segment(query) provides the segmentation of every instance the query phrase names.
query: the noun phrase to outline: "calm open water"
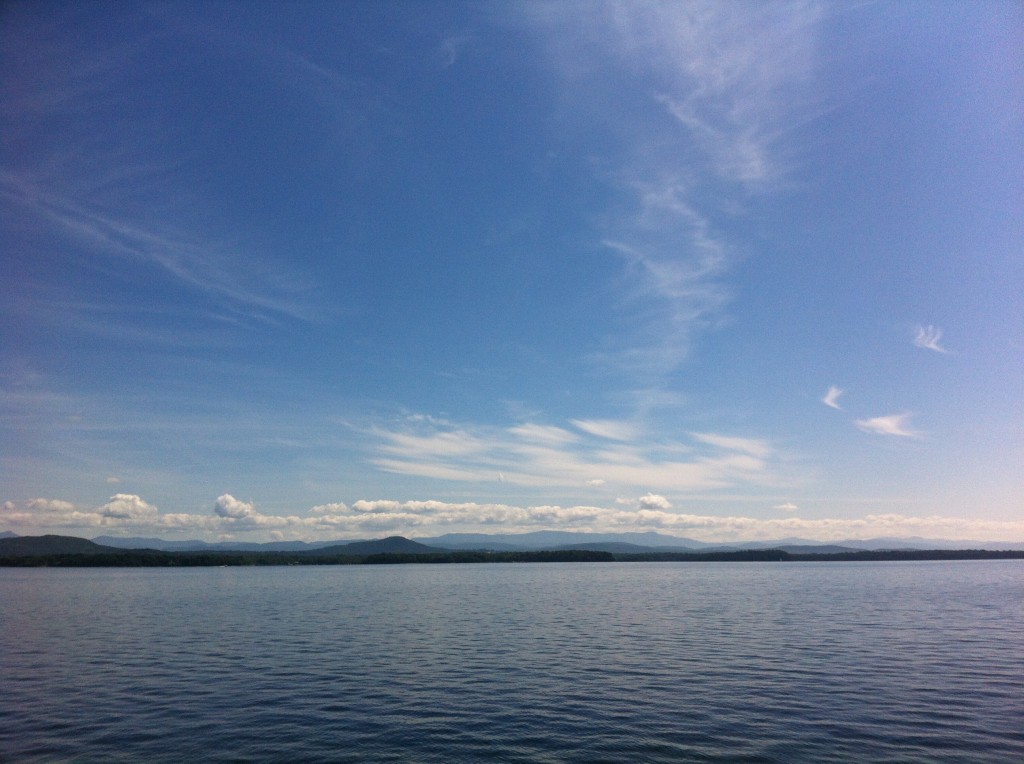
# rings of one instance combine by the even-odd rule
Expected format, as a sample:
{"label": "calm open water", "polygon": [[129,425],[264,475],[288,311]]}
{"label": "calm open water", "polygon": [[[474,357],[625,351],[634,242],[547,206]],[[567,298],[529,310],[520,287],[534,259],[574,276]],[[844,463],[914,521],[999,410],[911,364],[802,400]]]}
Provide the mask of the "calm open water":
{"label": "calm open water", "polygon": [[996,561],[904,563],[738,563],[509,564],[165,569],[0,569],[0,761],[658,762],[1024,762],[1024,562]]}

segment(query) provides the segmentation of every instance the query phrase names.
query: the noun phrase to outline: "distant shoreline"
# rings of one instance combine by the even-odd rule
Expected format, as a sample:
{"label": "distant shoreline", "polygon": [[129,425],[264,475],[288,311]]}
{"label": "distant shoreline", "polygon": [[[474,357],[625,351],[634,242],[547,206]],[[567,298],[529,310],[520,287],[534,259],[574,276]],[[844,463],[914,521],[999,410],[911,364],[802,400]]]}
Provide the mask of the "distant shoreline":
{"label": "distant shoreline", "polygon": [[793,553],[782,550],[764,549],[699,553],[661,552],[616,554],[604,551],[574,549],[512,552],[462,551],[419,553],[381,553],[353,555],[281,552],[204,552],[137,550],[124,550],[77,553],[55,553],[8,555],[0,556],[0,567],[182,567],[413,564],[458,564],[572,562],[841,562],[874,561],[948,561],[1024,559],[1024,551],[1008,550],[904,550],[831,553]]}

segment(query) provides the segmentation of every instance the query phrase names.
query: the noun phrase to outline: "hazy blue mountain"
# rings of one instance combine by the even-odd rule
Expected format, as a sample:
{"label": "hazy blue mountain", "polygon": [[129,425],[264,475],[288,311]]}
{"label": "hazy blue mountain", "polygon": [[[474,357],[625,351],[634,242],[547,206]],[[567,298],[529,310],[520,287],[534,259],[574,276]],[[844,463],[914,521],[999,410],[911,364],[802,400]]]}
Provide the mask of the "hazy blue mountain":
{"label": "hazy blue mountain", "polygon": [[648,546],[624,542],[608,541],[610,542],[585,542],[576,544],[562,545],[551,548],[556,551],[571,550],[606,551],[615,554],[641,554],[655,552],[676,552],[687,553],[698,551],[691,547]]}
{"label": "hazy blue mountain", "polygon": [[[779,549],[799,553],[828,553],[862,550],[958,550],[975,549],[1024,551],[1024,542],[987,542],[956,540],[951,541],[913,537],[904,538],[884,537],[861,540],[842,540],[830,543],[796,537],[759,541],[710,543],[653,532],[641,533],[584,533],[564,531],[539,531],[519,534],[487,534],[453,533],[404,541],[430,547],[432,551],[455,550],[531,551],[561,549],[588,549],[598,551],[642,552],[655,551],[721,551],[755,549]],[[119,549],[150,549],[162,551],[195,551],[218,552],[242,551],[261,552],[298,552],[331,549],[358,543],[378,544],[387,540],[369,541],[338,540],[315,542],[291,541],[259,543],[255,542],[231,541],[212,543],[199,540],[170,540],[152,537],[120,537],[104,535],[92,539],[97,545]],[[21,536],[11,531],[2,531],[0,541],[19,538],[46,538]],[[396,548],[385,551],[404,551]],[[618,548],[609,545],[626,545]]]}
{"label": "hazy blue mountain", "polygon": [[[710,543],[653,532],[609,534],[560,531],[541,531],[521,534],[479,534],[455,533],[416,539],[422,543],[441,548],[463,550],[525,551],[547,549],[574,548],[610,551],[606,544],[626,544],[641,548],[633,551],[720,551],[762,549],[779,549],[799,553],[834,553],[863,550],[942,550],[953,549],[1024,550],[1024,542],[986,542],[955,540],[951,541],[922,538],[877,538],[862,540],[842,540],[828,543],[818,540],[790,537],[761,541],[745,541],[722,543]],[[622,553],[630,553],[623,548]]]}
{"label": "hazy blue mountain", "polygon": [[819,540],[806,539],[798,537],[786,537],[766,541],[762,540],[717,543],[708,545],[709,550],[769,549],[777,549],[790,546],[802,547],[809,546],[822,546],[828,544]]}
{"label": "hazy blue mountain", "polygon": [[433,547],[399,536],[394,536],[374,541],[360,541],[324,547],[317,550],[311,550],[317,553],[358,556],[387,553],[394,554],[429,554],[448,551],[437,547]]}
{"label": "hazy blue mountain", "polygon": [[150,549],[164,551],[196,551],[209,549],[212,545],[202,541],[194,540],[176,541],[157,538],[131,537],[97,536],[92,539],[95,543],[120,549]]}
{"label": "hazy blue mountain", "polygon": [[320,542],[288,541],[259,543],[255,542],[228,541],[212,543],[199,540],[169,540],[156,538],[99,536],[92,539],[97,543],[121,549],[152,549],[164,551],[307,551],[350,542],[337,540]]}
{"label": "hazy blue mountain", "polygon": [[435,537],[425,537],[414,539],[422,543],[448,550],[474,550],[509,551],[525,551],[536,548],[525,544],[516,543],[508,540],[515,537],[514,535],[494,534],[451,533]]}
{"label": "hazy blue mountain", "polygon": [[317,550],[342,543],[351,543],[351,539],[340,543],[337,539],[332,541],[316,542],[288,541],[268,542],[260,545],[253,551],[280,551],[284,552]]}
{"label": "hazy blue mountain", "polygon": [[830,544],[788,544],[775,547],[789,553],[800,554],[834,554],[863,551],[863,550],[849,546],[845,546]]}
{"label": "hazy blue mountain", "polygon": [[902,550],[906,549],[929,550],[962,550],[969,549],[1010,550],[1017,551],[1024,550],[1024,542],[981,541],[961,540],[941,540],[916,537],[897,538],[893,537],[881,537],[864,540],[856,540],[840,541],[835,543],[860,549],[877,550]]}
{"label": "hazy blue mountain", "polygon": [[448,549],[487,549],[503,551],[523,551],[558,548],[570,545],[609,543],[623,543],[663,550],[667,547],[682,549],[701,549],[715,545],[684,538],[665,535],[654,532],[636,533],[586,533],[563,531],[539,531],[519,534],[478,534],[456,533],[416,539],[422,543]]}
{"label": "hazy blue mountain", "polygon": [[817,554],[827,554],[862,551],[853,547],[809,543],[803,544],[773,544],[757,543],[720,546],[709,546],[696,549],[691,547],[647,546],[622,542],[584,542],[579,544],[563,545],[556,549],[581,549],[597,551],[606,551],[616,554],[639,554],[657,552],[675,552],[688,553],[697,551],[704,552],[729,552],[749,550],[778,549],[792,553]]}

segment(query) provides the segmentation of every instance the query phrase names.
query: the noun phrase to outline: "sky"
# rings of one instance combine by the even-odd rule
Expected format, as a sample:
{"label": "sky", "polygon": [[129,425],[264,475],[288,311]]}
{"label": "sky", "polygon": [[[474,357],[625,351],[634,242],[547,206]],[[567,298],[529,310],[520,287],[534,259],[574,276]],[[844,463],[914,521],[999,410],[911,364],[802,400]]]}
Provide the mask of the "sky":
{"label": "sky", "polygon": [[652,531],[706,541],[897,537],[1024,541],[1024,8],[1017,2],[470,2],[100,2],[76,3],[4,2],[0,19],[0,531],[243,540],[425,537],[449,532]]}

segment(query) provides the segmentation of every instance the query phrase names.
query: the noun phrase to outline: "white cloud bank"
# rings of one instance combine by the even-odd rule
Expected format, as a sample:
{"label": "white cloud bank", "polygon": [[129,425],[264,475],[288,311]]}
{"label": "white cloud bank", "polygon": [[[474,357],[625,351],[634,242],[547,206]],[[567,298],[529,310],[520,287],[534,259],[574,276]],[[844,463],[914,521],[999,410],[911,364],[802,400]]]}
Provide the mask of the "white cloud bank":
{"label": "white cloud bank", "polygon": [[[303,515],[263,515],[249,502],[240,502],[227,494],[219,497],[211,514],[164,514],[136,495],[117,494],[101,507],[83,510],[64,500],[34,499],[19,504],[8,500],[0,509],[0,526],[23,535],[58,532],[86,536],[115,531],[125,535],[165,535],[210,538],[245,534],[257,540],[290,538],[312,540],[379,537],[397,534],[419,538],[449,532],[513,533],[549,529],[589,532],[657,532],[711,542],[771,540],[795,536],[819,541],[916,536],[950,540],[1024,541],[1024,520],[1008,521],[972,520],[958,517],[870,514],[857,518],[827,518],[720,516],[675,511],[666,497],[650,493],[633,500],[624,500],[617,507],[540,505],[521,506],[493,503],[425,501],[359,500],[349,505],[341,502],[315,506]],[[788,501],[775,509],[793,512],[797,507]],[[232,514],[221,514],[225,506]]]}

